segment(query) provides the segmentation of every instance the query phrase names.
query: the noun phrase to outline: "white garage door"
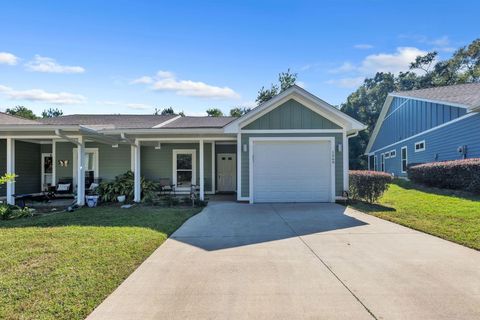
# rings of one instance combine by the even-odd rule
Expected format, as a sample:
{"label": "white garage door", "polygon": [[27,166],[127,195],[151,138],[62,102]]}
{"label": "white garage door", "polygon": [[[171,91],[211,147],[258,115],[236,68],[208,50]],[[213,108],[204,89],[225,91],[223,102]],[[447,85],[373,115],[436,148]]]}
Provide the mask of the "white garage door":
{"label": "white garage door", "polygon": [[332,201],[331,178],[331,141],[305,141],[253,141],[253,180],[252,184],[253,192],[253,202],[328,202]]}

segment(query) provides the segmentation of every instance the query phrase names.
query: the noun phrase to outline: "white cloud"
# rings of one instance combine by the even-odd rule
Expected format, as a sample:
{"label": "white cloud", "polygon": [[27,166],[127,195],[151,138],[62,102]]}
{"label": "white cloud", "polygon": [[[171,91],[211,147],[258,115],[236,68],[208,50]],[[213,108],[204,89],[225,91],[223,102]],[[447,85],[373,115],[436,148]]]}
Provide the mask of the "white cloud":
{"label": "white cloud", "polygon": [[155,77],[143,76],[132,81],[131,84],[151,84],[151,88],[156,91],[170,91],[174,92],[178,95],[184,96],[217,99],[237,99],[241,96],[232,89],[228,87],[222,87],[210,85],[200,81],[184,80],[178,80],[173,72],[165,71],[158,71]]}
{"label": "white cloud", "polygon": [[83,96],[66,92],[62,92],[54,93],[45,91],[41,89],[17,90],[6,86],[0,85],[0,93],[6,96],[12,100],[26,100],[36,102],[43,102],[47,103],[63,105],[76,104],[84,103],[87,99]]}
{"label": "white cloud", "polygon": [[335,74],[340,73],[344,73],[356,70],[356,68],[352,63],[348,62],[344,62],[340,67],[329,70],[329,73]]}
{"label": "white cloud", "polygon": [[143,76],[141,77],[140,77],[131,81],[130,83],[133,84],[150,84],[154,81],[152,77],[147,76]]}
{"label": "white cloud", "polygon": [[327,84],[331,84],[342,88],[355,88],[361,85],[364,81],[365,77],[361,76],[357,77],[345,78],[335,79],[334,79],[326,81]]}
{"label": "white cloud", "polygon": [[368,44],[358,44],[354,45],[354,48],[357,49],[363,49],[361,50],[367,49],[371,49],[375,46]]}
{"label": "white cloud", "polygon": [[410,63],[414,61],[417,56],[421,56],[427,54],[427,52],[414,47],[400,47],[393,53],[387,53],[373,54],[366,57],[362,62],[359,69],[362,73],[370,75],[374,74],[377,72],[388,72],[397,73],[408,70]]}
{"label": "white cloud", "polygon": [[58,64],[56,60],[52,58],[40,56],[41,55],[35,55],[34,59],[25,64],[27,70],[35,72],[54,73],[85,73],[85,68],[78,66],[70,66],[62,65]]}
{"label": "white cloud", "polygon": [[15,65],[18,63],[19,59],[19,58],[12,54],[7,52],[0,52],[0,64]]}

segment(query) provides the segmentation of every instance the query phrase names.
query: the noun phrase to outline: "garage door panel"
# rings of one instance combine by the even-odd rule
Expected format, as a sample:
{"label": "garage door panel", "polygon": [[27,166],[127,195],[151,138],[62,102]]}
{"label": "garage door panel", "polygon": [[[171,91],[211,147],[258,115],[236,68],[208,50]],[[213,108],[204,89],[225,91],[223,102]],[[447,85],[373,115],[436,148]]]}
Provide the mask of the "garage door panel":
{"label": "garage door panel", "polygon": [[253,192],[254,202],[321,202],[330,201],[331,191],[330,141],[255,141],[253,147]]}

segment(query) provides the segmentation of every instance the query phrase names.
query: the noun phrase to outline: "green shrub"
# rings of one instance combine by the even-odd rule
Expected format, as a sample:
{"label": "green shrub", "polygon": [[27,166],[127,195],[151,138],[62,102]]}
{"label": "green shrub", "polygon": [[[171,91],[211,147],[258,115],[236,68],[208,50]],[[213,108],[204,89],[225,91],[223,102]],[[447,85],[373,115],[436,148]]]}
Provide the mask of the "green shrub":
{"label": "green shrub", "polygon": [[409,167],[408,172],[408,178],[414,182],[433,187],[468,191],[478,193],[480,193],[480,158],[475,158],[471,159],[468,159],[420,164]]}
{"label": "green shrub", "polygon": [[[129,202],[133,201],[134,195],[134,174],[132,171],[128,171],[124,174],[120,175],[116,177],[114,181],[101,183],[97,189],[102,201],[107,202],[112,202],[117,201],[117,197],[121,195],[126,195],[126,201]],[[142,198],[153,199],[155,196],[159,188],[159,184],[141,177],[141,186]]]}
{"label": "green shrub", "polygon": [[0,204],[0,219],[3,220],[13,219],[18,218],[31,217],[33,214],[33,210],[26,207],[25,208],[21,208],[17,206],[13,205],[5,204]]}
{"label": "green shrub", "polygon": [[390,174],[382,172],[368,171],[349,171],[349,189],[350,195],[355,201],[360,199],[370,203],[376,202],[383,194],[387,190],[390,182],[392,182],[393,178]]}

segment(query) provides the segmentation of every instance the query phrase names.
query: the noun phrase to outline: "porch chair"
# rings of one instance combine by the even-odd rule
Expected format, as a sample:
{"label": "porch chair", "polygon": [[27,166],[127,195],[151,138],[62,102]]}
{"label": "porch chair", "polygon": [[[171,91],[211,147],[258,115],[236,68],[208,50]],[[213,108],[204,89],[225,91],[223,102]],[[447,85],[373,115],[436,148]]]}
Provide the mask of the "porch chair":
{"label": "porch chair", "polygon": [[175,196],[175,184],[172,184],[170,179],[168,178],[160,178],[159,181],[160,195],[166,195],[167,193],[171,196],[173,192],[173,196]]}

